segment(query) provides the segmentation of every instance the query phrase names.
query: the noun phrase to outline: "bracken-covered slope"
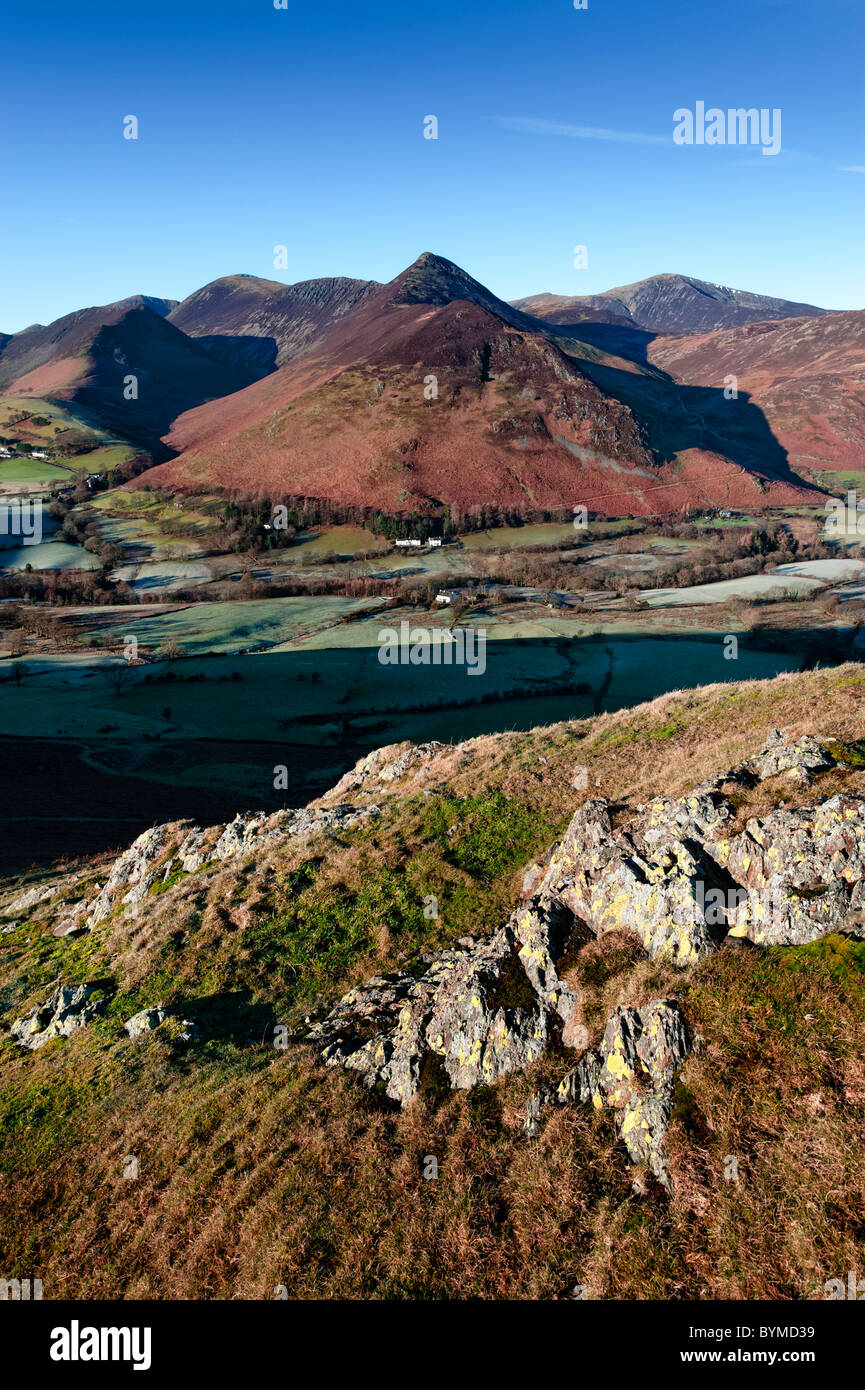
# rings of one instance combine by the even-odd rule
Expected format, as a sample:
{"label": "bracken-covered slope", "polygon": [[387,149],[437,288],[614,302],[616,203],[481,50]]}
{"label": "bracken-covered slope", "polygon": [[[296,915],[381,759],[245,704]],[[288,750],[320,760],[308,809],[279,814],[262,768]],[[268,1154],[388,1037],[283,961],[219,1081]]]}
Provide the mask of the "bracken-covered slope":
{"label": "bracken-covered slope", "polygon": [[[167,320],[175,301],[138,297],[70,314],[50,325],[13,335],[0,349],[0,391],[18,396],[32,396],[80,405],[100,426],[152,448],[177,415],[197,404],[238,390],[257,375],[239,364],[217,360],[202,346]],[[129,398],[128,376],[136,377],[137,397]]]}
{"label": "bracken-covered slope", "polygon": [[164,320],[177,302],[138,295],[112,304],[79,310],[64,316],[48,325],[36,325],[13,335],[3,335],[0,344],[0,389],[26,391],[32,374],[39,373],[47,380],[56,380],[61,384],[75,375],[80,359],[86,355],[103,327],[121,322],[128,313],[145,309]]}
{"label": "bracken-covered slope", "polygon": [[[208,827],[156,826],[116,859],[30,874],[0,891],[0,1121],[0,1260],[8,1278],[41,1277],[44,1297],[180,1298],[325,1297],[817,1299],[865,1257],[865,1077],[860,1046],[865,1017],[865,711],[863,667],[854,664],[764,682],[671,693],[630,711],[453,745],[378,749],[310,808]],[[573,791],[575,765],[589,790]]]}
{"label": "bracken-covered slope", "polygon": [[596,295],[570,297],[550,294],[531,296],[514,302],[517,308],[557,324],[576,323],[586,315],[612,323],[626,323],[638,328],[659,333],[694,333],[734,327],[761,320],[825,315],[828,311],[815,306],[729,288],[682,275],[666,273]]}
{"label": "bracken-covered slope", "polygon": [[647,347],[649,360],[682,382],[716,388],[728,374],[736,375],[739,390],[748,393],[788,456],[790,466],[799,474],[822,470],[862,468],[865,457],[865,310],[831,314],[819,319],[789,319],[780,322],[755,324],[722,333],[702,334],[686,337],[657,337]]}
{"label": "bracken-covered slope", "polygon": [[317,346],[239,394],[190,413],[177,421],[165,443],[178,455],[148,477],[147,482],[175,487],[216,486],[276,497],[299,494],[345,504],[406,511],[491,506],[520,511],[583,505],[598,512],[644,514],[678,510],[696,502],[739,505],[798,502],[808,498],[759,414],[743,400],[716,419],[713,413],[722,394],[702,391],[694,402],[661,371],[596,347],[506,305],[450,261],[427,253],[393,281],[372,293],[329,329]]}

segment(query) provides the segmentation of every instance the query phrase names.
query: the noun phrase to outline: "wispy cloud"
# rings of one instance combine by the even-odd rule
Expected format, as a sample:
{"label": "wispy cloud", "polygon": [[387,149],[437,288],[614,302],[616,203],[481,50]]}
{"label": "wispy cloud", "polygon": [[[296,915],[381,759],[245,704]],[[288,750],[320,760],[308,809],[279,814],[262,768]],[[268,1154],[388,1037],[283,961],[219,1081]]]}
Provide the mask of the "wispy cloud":
{"label": "wispy cloud", "polygon": [[842,166],[840,170],[842,172],[846,172],[860,174],[865,174],[865,166]]}
{"label": "wispy cloud", "polygon": [[577,139],[648,145],[671,145],[671,137],[645,133],[614,130],[609,128],[563,124],[543,119],[528,117],[494,117],[496,123],[504,128],[538,134],[561,136]]}

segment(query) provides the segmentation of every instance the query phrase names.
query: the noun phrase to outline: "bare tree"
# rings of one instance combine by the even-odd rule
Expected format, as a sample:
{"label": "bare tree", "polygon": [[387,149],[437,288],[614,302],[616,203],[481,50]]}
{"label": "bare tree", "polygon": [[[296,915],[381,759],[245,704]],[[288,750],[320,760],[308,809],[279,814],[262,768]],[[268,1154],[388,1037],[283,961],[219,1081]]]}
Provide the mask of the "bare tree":
{"label": "bare tree", "polygon": [[125,660],[107,665],[102,671],[107,684],[113,693],[118,698],[127,692],[136,682],[134,670],[129,663]]}
{"label": "bare tree", "polygon": [[170,662],[177,660],[182,656],[183,650],[180,644],[176,638],[169,638],[159,649],[158,656],[163,660]]}

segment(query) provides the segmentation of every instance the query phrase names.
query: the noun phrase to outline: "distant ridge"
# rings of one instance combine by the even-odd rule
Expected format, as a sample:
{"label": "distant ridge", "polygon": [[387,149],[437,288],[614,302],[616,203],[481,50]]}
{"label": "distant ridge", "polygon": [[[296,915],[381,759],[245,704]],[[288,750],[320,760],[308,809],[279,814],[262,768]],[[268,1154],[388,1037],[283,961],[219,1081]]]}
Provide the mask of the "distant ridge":
{"label": "distant ridge", "polygon": [[751,322],[809,316],[822,316],[830,312],[819,307],[725,287],[678,274],[664,273],[596,295],[570,297],[551,294],[541,294],[513,301],[514,307],[550,322],[561,324],[579,322],[587,310],[609,322],[622,323],[657,333],[695,333],[737,327]]}
{"label": "distant ridge", "polygon": [[[193,338],[235,340],[235,351],[240,349],[236,339],[258,340],[256,362],[267,370],[280,366],[311,346],[340,318],[380,288],[377,282],[340,277],[326,277],[287,285],[283,283],[244,274],[234,274],[211,282],[189,296],[173,309],[169,317],[172,323]],[[231,352],[231,344],[224,340],[221,355]]]}

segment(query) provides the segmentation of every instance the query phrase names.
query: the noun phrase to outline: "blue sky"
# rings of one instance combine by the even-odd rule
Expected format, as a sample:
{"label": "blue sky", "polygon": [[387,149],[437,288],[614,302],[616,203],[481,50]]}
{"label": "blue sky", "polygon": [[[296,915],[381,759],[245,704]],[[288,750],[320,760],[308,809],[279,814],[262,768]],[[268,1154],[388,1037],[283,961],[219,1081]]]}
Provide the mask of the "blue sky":
{"label": "blue sky", "polygon": [[[289,282],[333,273],[388,280],[427,249],[450,257],[505,299],[536,292],[593,293],[665,270],[839,309],[865,305],[865,106],[861,94],[865,21],[860,0],[592,0],[579,12],[570,0],[434,0],[426,4],[293,0],[277,11],[272,0],[147,0],[147,4],[7,0],[0,91],[0,163],[3,191],[0,329],[7,332],[139,292],[179,299],[218,275],[243,271]],[[672,112],[701,100],[710,106],[781,108],[783,149],[775,158],[738,146],[675,146]],[[139,117],[139,140],[122,139],[123,116]],[[437,115],[439,139],[423,139],[423,117]],[[274,271],[273,246],[288,247],[288,269]],[[588,247],[588,268],[574,269],[574,246]]]}

